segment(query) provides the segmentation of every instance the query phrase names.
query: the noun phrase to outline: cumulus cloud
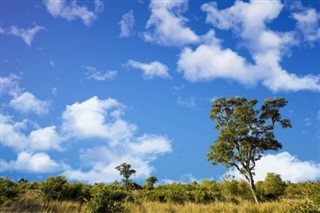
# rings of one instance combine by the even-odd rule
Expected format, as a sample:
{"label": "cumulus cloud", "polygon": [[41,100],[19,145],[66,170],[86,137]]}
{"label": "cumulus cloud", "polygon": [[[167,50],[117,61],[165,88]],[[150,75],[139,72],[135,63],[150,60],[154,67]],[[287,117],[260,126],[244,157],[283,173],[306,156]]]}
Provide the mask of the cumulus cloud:
{"label": "cumulus cloud", "polygon": [[235,52],[230,49],[223,49],[220,44],[220,42],[215,38],[215,34],[212,30],[210,34],[212,37],[212,41],[205,44],[200,45],[194,50],[188,47],[183,50],[178,61],[178,70],[184,74],[184,78],[189,81],[194,82],[203,81],[207,81],[212,80],[218,78],[223,78],[235,80],[247,85],[250,84],[250,85],[255,84],[255,82],[263,77],[264,73],[257,70],[253,65],[248,63],[245,58],[240,56]]}
{"label": "cumulus cloud", "polygon": [[55,126],[51,126],[43,128],[36,128],[38,129],[29,130],[28,123],[29,125],[29,120],[25,119],[21,121],[14,121],[12,117],[6,115],[0,114],[1,122],[1,145],[9,147],[17,151],[27,150],[30,151],[58,150],[62,149],[60,145],[63,139],[57,132]]}
{"label": "cumulus cloud", "polygon": [[24,92],[15,97],[10,101],[9,105],[13,108],[24,113],[34,113],[40,115],[42,115],[48,113],[50,105],[50,102],[48,101],[43,101],[36,98],[32,93],[28,92]]}
{"label": "cumulus cloud", "polygon": [[155,61],[148,63],[142,63],[137,61],[131,60],[129,60],[126,65],[127,67],[132,68],[138,69],[142,71],[143,73],[143,78],[146,80],[152,79],[156,77],[159,77],[165,79],[170,79],[171,77],[168,71],[168,67],[160,62],[159,61]]}
{"label": "cumulus cloud", "polygon": [[82,150],[80,154],[80,160],[83,168],[68,168],[62,173],[69,178],[88,182],[92,183],[97,182],[110,182],[120,179],[119,172],[114,168],[124,162],[130,163],[133,168],[137,170],[136,178],[144,178],[150,175],[153,169],[150,163],[160,155],[171,152],[171,142],[167,137],[153,134],[145,134],[141,136],[135,136],[137,126],[122,119],[125,107],[116,100],[111,98],[103,100],[93,97],[83,102],[79,103],[78,102],[68,106],[62,116],[63,122],[63,132],[70,137],[84,140],[87,139],[98,138],[102,139],[102,145],[89,148]]}
{"label": "cumulus cloud", "polygon": [[[261,158],[261,160],[257,161],[256,165],[255,174],[256,172],[255,179],[256,181],[263,180],[268,172],[272,172],[281,175],[282,180],[294,182],[314,181],[320,178],[320,165],[315,163],[311,161],[303,161],[299,160],[296,156],[294,156],[287,152],[283,152],[278,154],[272,155],[274,154],[268,154]],[[243,178],[236,169],[231,169],[226,173],[233,175],[238,179],[243,179]]]}
{"label": "cumulus cloud", "polygon": [[16,26],[12,26],[9,28],[8,29],[0,27],[0,33],[2,34],[11,35],[19,37],[30,47],[34,38],[37,33],[43,30],[45,30],[46,29],[42,26],[35,25],[34,27],[28,28],[26,29],[20,28]]}
{"label": "cumulus cloud", "polygon": [[162,1],[152,0],[149,6],[151,11],[151,15],[146,25],[146,30],[147,30],[144,34],[145,41],[151,42],[155,42],[161,45],[170,46],[182,46],[188,44],[195,43],[199,42],[199,38],[190,28],[186,26],[188,19],[181,15],[187,10],[187,0],[179,1]]}
{"label": "cumulus cloud", "polygon": [[120,29],[120,33],[119,37],[122,38],[127,38],[133,35],[134,34],[133,29],[133,28],[135,24],[134,12],[135,11],[131,10],[130,11],[123,15],[121,21],[119,23]]}
{"label": "cumulus cloud", "polygon": [[124,106],[116,100],[111,98],[103,100],[101,100],[97,97],[93,97],[81,103],[77,102],[71,105],[68,105],[62,115],[63,125],[62,123],[62,128],[64,132],[67,136],[76,138],[80,139],[95,138],[99,138],[108,140],[115,144],[122,140],[131,136],[135,130],[136,126],[127,122],[120,117],[124,112]]}
{"label": "cumulus cloud", "polygon": [[98,70],[94,67],[85,65],[82,65],[82,69],[83,68],[87,70],[86,75],[88,79],[93,79],[99,81],[111,80],[115,79],[117,75],[117,71],[115,70],[108,71],[106,72],[102,72]]}
{"label": "cumulus cloud", "polygon": [[30,140],[30,145],[32,149],[41,150],[49,150],[51,149],[60,150],[62,149],[60,145],[60,144],[63,140],[62,136],[61,136],[57,133],[56,126],[51,126],[43,128],[42,128],[31,131],[28,137],[29,142]]}
{"label": "cumulus cloud", "polygon": [[236,1],[233,6],[219,11],[215,2],[202,5],[202,10],[208,13],[206,21],[221,30],[231,30],[236,35],[240,37],[245,47],[247,48],[253,59],[254,63],[248,61],[233,50],[227,48],[223,48],[212,30],[205,36],[204,43],[200,45],[194,50],[188,47],[183,50],[178,61],[178,70],[183,73],[185,78],[192,82],[212,80],[216,78],[223,78],[235,80],[246,85],[254,85],[260,82],[272,91],[290,91],[307,90],[320,91],[320,76],[313,75],[299,76],[289,72],[281,67],[280,63],[283,58],[291,47],[298,44],[293,32],[277,32],[273,31],[267,27],[267,23],[272,22],[279,14],[283,7],[280,1],[266,1],[262,2],[258,1],[245,2],[241,1]]}
{"label": "cumulus cloud", "polygon": [[22,172],[41,173],[49,173],[56,172],[60,170],[62,170],[61,165],[60,165],[49,157],[46,153],[37,153],[33,154],[26,152],[20,152],[18,155],[16,160],[7,162],[6,161],[2,159],[0,160],[1,168],[4,171],[18,171]]}
{"label": "cumulus cloud", "polygon": [[58,0],[60,1],[52,0],[44,0],[43,2],[48,12],[55,18],[62,18],[71,21],[78,19],[82,19],[81,20],[86,26],[90,26],[97,18],[97,15],[103,11],[104,7],[104,6],[103,2],[99,0],[95,0],[94,3],[94,10],[90,11],[86,6],[79,6],[76,1],[72,1],[71,3],[67,3],[66,0]]}
{"label": "cumulus cloud", "polygon": [[[97,182],[110,182],[121,179],[115,167],[124,162],[130,163],[133,168],[137,170],[136,178],[145,178],[149,176],[153,170],[151,163],[160,156],[172,151],[171,145],[171,141],[167,136],[146,133],[141,136],[136,135],[137,126],[123,119],[126,107],[116,100],[111,98],[105,99],[100,99],[95,96],[87,100],[68,105],[62,115],[62,122],[61,127],[50,126],[42,128],[31,126],[32,122],[26,119],[19,122],[13,120],[13,117],[1,114],[1,144],[12,149],[18,153],[16,160],[9,161],[1,160],[1,166],[4,171],[14,171],[40,173],[52,172],[56,172],[60,171],[70,179],[84,181],[92,183]],[[67,165],[59,163],[50,158],[48,154],[38,151],[48,151],[53,150],[62,151],[66,151],[63,141],[69,141],[72,140],[88,144],[80,150],[72,150],[79,153],[80,166],[73,168]],[[96,143],[87,143],[93,139],[98,139]]]}
{"label": "cumulus cloud", "polygon": [[310,8],[308,9],[304,9],[301,11],[293,13],[292,18],[296,20],[297,22],[296,27],[297,25],[297,29],[301,32],[304,39],[305,40],[309,42],[313,42],[318,41],[320,40],[320,30],[319,26],[320,20],[320,15],[314,8]]}

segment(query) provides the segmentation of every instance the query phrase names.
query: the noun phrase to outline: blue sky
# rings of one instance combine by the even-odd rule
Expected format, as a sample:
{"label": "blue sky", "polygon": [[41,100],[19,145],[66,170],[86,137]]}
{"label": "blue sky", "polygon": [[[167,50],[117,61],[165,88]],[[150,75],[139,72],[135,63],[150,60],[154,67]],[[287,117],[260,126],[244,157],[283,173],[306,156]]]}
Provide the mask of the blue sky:
{"label": "blue sky", "polygon": [[114,168],[123,162],[129,163],[137,172],[134,180],[141,183],[151,175],[158,177],[161,183],[175,181],[186,182],[205,179],[221,180],[222,176],[227,173],[240,177],[234,170],[212,165],[206,160],[206,154],[218,135],[214,128],[214,122],[208,118],[212,101],[220,97],[244,96],[249,99],[256,98],[261,103],[267,97],[285,97],[289,103],[282,111],[283,117],[291,119],[293,125],[291,129],[276,129],[276,134],[283,147],[279,152],[267,152],[257,165],[256,180],[262,180],[267,172],[281,173],[282,178],[293,182],[319,179],[320,175],[320,64],[319,60],[320,30],[320,6],[318,1],[193,1],[133,1],[65,1],[45,0],[41,1],[1,1],[1,158],[1,174],[16,179],[42,180],[51,175],[64,175],[70,180],[76,180],[91,183],[120,181],[120,176]]}

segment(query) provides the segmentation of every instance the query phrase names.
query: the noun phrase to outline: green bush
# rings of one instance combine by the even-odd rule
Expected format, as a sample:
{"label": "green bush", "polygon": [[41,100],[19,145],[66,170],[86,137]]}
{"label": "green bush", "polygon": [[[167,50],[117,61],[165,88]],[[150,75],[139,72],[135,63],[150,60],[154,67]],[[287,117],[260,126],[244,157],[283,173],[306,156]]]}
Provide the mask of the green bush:
{"label": "green bush", "polygon": [[87,202],[87,206],[90,213],[118,213],[127,212],[126,208],[122,205],[122,202],[115,201],[114,198],[114,192],[110,190],[111,188],[103,184],[95,184],[91,189],[91,199]]}
{"label": "green bush", "polygon": [[15,198],[22,194],[23,190],[24,191],[21,187],[20,189],[18,184],[14,182],[10,179],[6,177],[0,177],[0,204],[9,199]]}
{"label": "green bush", "polygon": [[293,213],[320,213],[320,181],[316,182],[307,184],[304,192],[307,200],[303,203],[295,206],[292,208],[290,212]]}
{"label": "green bush", "polygon": [[65,199],[67,194],[67,181],[65,177],[63,176],[57,176],[55,177],[50,177],[48,178],[42,183],[41,184],[39,188],[40,188],[42,198],[44,201],[44,205],[47,206],[51,200],[56,200],[60,201]]}
{"label": "green bush", "polygon": [[282,180],[280,175],[273,173],[267,173],[266,177],[264,181],[258,181],[256,184],[256,186],[260,199],[267,201],[270,200],[274,200],[279,199],[280,196],[285,195],[286,187],[287,187],[285,182],[283,181]]}

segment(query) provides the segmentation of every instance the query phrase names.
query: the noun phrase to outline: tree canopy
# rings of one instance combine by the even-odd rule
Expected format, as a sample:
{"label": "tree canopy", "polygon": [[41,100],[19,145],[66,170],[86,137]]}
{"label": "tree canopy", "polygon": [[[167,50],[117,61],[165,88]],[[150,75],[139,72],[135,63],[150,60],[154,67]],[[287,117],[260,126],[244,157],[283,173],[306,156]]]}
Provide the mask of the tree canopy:
{"label": "tree canopy", "polygon": [[286,128],[291,127],[291,122],[287,119],[282,119],[280,112],[280,109],[286,106],[287,101],[283,98],[266,99],[261,107],[257,109],[255,109],[258,102],[256,99],[248,100],[243,97],[233,97],[229,99],[222,98],[216,99],[212,105],[212,106],[209,118],[216,121],[215,129],[219,131],[219,135],[213,146],[210,146],[210,150],[207,157],[210,162],[215,165],[219,163],[228,168],[235,167],[246,179],[249,183],[255,200],[257,203],[259,202],[256,195],[256,191],[253,178],[256,161],[261,159],[265,151],[270,150],[276,151],[282,147],[282,145],[276,138],[274,131],[276,124],[280,124],[281,127]]}

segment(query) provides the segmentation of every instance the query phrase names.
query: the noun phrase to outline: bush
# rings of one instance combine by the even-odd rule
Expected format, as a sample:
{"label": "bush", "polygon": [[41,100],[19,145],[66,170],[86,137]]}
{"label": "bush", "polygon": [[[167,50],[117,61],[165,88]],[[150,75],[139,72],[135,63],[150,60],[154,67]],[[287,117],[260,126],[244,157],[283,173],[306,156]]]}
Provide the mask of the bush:
{"label": "bush", "polygon": [[19,188],[18,184],[14,182],[10,179],[6,177],[0,177],[0,204],[7,200],[8,199],[10,199],[18,197],[24,190],[21,188]]}
{"label": "bush", "polygon": [[65,199],[66,198],[67,190],[67,181],[65,177],[63,176],[57,176],[55,177],[50,177],[45,180],[40,186],[41,194],[44,201],[44,205],[47,206],[51,200],[56,200],[60,201]]}
{"label": "bush", "polygon": [[63,198],[65,200],[76,201],[82,203],[83,203],[91,198],[90,187],[89,185],[86,185],[82,183],[76,182],[72,182],[74,183],[66,183],[64,187],[65,193],[64,191]]}
{"label": "bush", "polygon": [[121,204],[123,203],[114,200],[114,195],[112,191],[111,192],[110,187],[109,187],[103,184],[95,184],[91,189],[91,199],[87,202],[87,206],[90,213],[118,213],[127,212],[126,208]]}
{"label": "bush", "polygon": [[306,186],[305,193],[307,200],[303,203],[299,205],[293,207],[290,212],[295,213],[320,213],[320,182],[318,181],[319,182],[309,183]]}
{"label": "bush", "polygon": [[286,183],[283,181],[282,180],[280,175],[273,173],[267,173],[266,177],[264,181],[260,181],[256,183],[256,187],[261,200],[275,200],[279,198],[281,196],[285,194],[286,187]]}

